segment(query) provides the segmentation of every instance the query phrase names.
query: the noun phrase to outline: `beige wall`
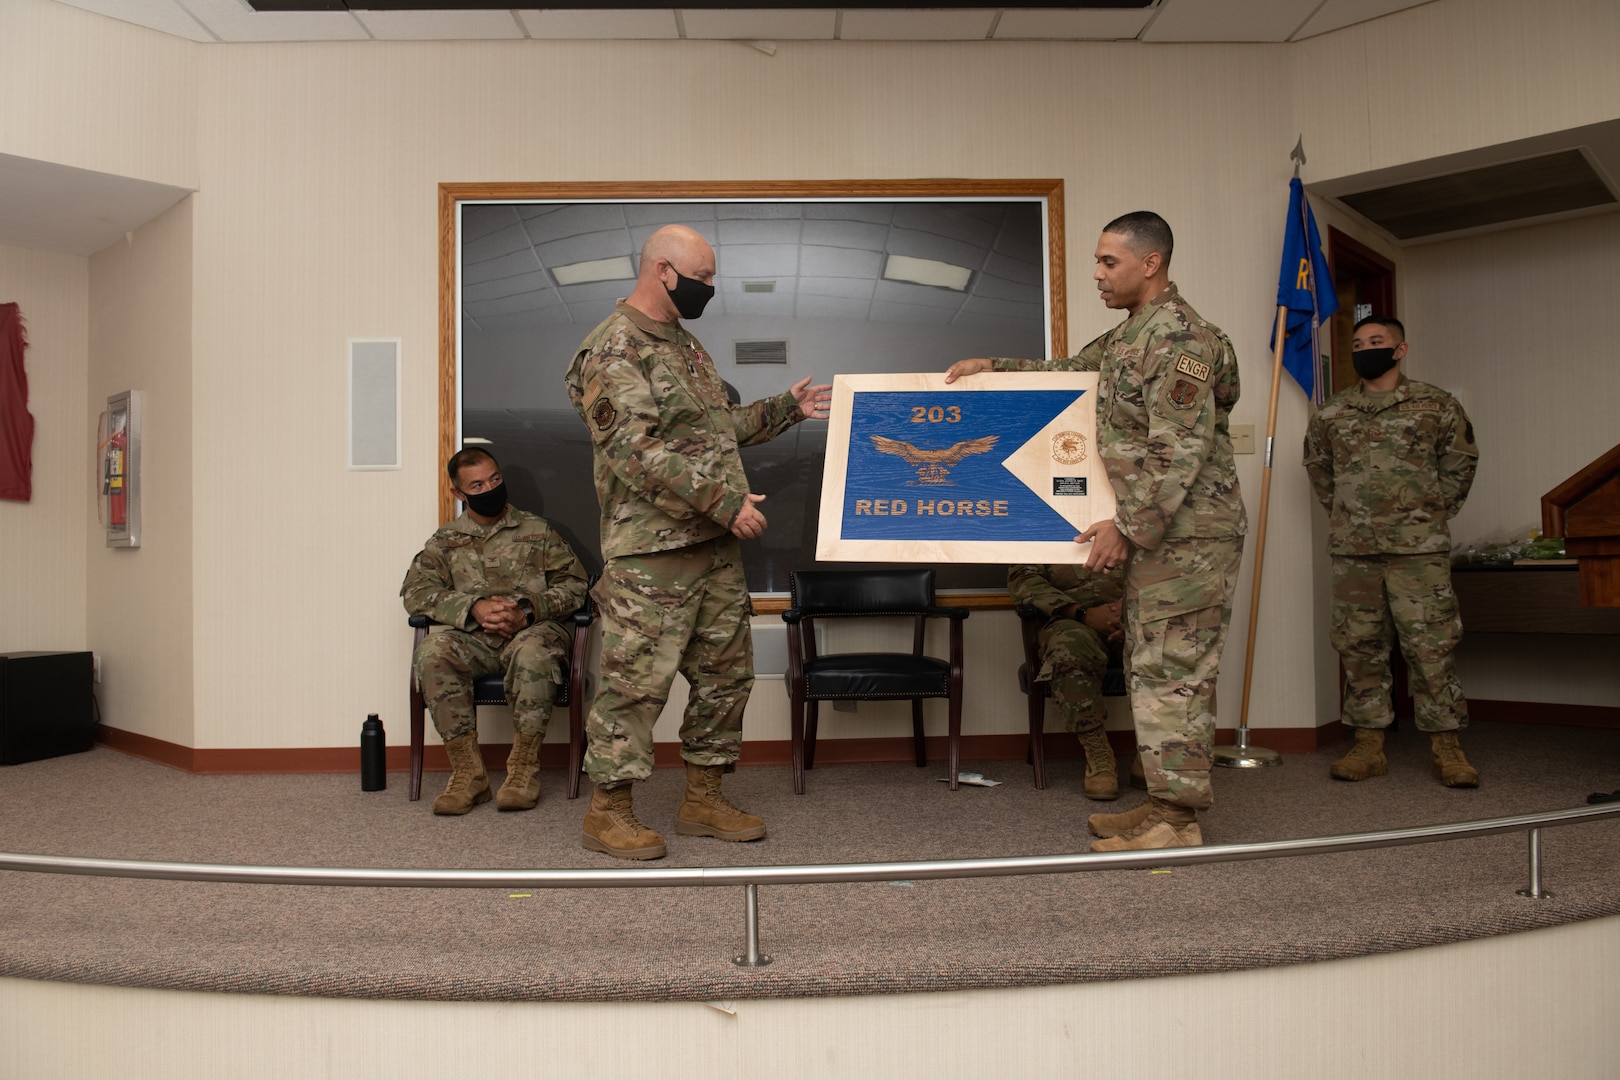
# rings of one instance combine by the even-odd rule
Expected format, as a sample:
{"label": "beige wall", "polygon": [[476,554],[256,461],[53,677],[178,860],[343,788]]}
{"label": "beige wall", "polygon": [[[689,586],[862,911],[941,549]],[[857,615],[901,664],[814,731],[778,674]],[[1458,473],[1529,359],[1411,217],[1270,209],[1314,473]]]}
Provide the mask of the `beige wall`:
{"label": "beige wall", "polygon": [[[1523,537],[1540,527],[1540,496],[1620,442],[1620,369],[1606,319],[1581,316],[1591,297],[1600,307],[1620,290],[1620,214],[1612,214],[1411,248],[1403,265],[1403,309],[1412,351],[1405,367],[1411,375],[1458,392],[1477,430],[1482,451],[1478,476],[1466,506],[1453,524],[1453,540],[1462,543]],[[1620,699],[1620,677],[1613,638],[1564,635],[1548,639],[1479,634],[1465,640],[1458,662],[1466,691],[1473,697],[1614,706]]]}
{"label": "beige wall", "polygon": [[[219,495],[222,512],[197,521],[197,593],[233,588],[262,620],[229,629],[217,614],[198,609],[198,745],[345,745],[367,711],[402,718],[407,638],[393,597],[409,556],[434,526],[435,187],[442,180],[767,177],[1064,176],[1068,182],[1073,340],[1083,341],[1111,324],[1086,275],[1096,227],[1121,210],[1156,204],[1181,230],[1176,276],[1201,308],[1228,327],[1244,355],[1252,389],[1240,420],[1263,417],[1264,301],[1282,207],[1244,168],[1262,155],[1287,99],[1273,47],[1166,48],[1145,109],[1164,114],[1192,111],[1179,149],[1109,104],[1139,64],[1138,52],[1113,46],[791,44],[772,57],[729,43],[599,45],[531,42],[452,45],[246,47],[203,50],[197,210],[197,441],[215,446],[241,427],[261,432],[277,453],[245,464],[199,455],[198,486]],[[405,366],[405,470],[351,474],[344,467],[343,341],[350,336],[400,336]],[[999,654],[994,668],[975,666],[968,732],[1018,730],[1018,708],[995,673],[1008,670]],[[778,691],[762,690],[750,723],[756,738],[786,735]],[[1272,694],[1310,694],[1310,674],[1285,661],[1261,677]],[[975,620],[984,634],[1009,636],[1010,615]],[[610,59],[642,80],[601,80],[597,70]],[[626,149],[630,139],[656,139],[657,154]],[[659,86],[658,107],[648,115],[642,86]],[[1286,573],[1304,554],[1284,548],[1278,558]],[[299,671],[299,679],[262,680],[265,670]],[[262,689],[246,701],[235,690],[245,683]],[[1186,159],[1197,160],[1196,183],[1187,183]],[[1220,105],[1203,88],[1224,86]],[[645,117],[632,131],[618,118]]]}
{"label": "beige wall", "polygon": [[[1272,295],[1292,141],[1303,131],[1313,179],[1353,172],[1614,117],[1620,110],[1620,79],[1608,57],[1620,16],[1605,0],[1558,0],[1528,12],[1509,0],[1445,0],[1293,46],[1006,43],[783,43],[773,57],[738,43],[515,42],[192,45],[39,0],[14,0],[2,18],[32,38],[29,48],[0,44],[0,90],[42,101],[47,120],[0,118],[0,150],[194,187],[192,326],[193,551],[195,747],[347,746],[368,711],[402,730],[408,639],[394,595],[408,558],[435,525],[436,186],[443,181],[756,178],[1063,177],[1067,187],[1070,343],[1080,344],[1114,321],[1094,298],[1088,259],[1098,224],[1126,209],[1155,207],[1177,228],[1174,276],[1201,311],[1228,331],[1239,351],[1246,391],[1233,420],[1264,430]],[[1296,461],[1307,405],[1284,383],[1250,724],[1283,728],[1333,719],[1320,684],[1321,617],[1310,588],[1321,562],[1304,476]],[[394,336],[402,339],[405,468],[392,473],[345,469],[345,339]],[[970,624],[984,639],[969,672],[969,733],[1018,730],[1019,703],[1004,689],[1011,615],[983,615]],[[1236,722],[1250,589],[1244,574],[1221,683],[1222,724]],[[763,686],[749,717],[755,738],[786,733],[779,691]],[[1250,511],[1257,509],[1261,458],[1239,459]],[[77,56],[87,47],[107,69],[91,78]],[[83,137],[61,118],[93,116]]]}
{"label": "beige wall", "polygon": [[[141,534],[138,548],[106,548],[102,530],[92,522],[87,564],[89,637],[104,666],[99,697],[104,722],[119,729],[193,746],[193,621],[192,538],[195,505],[206,515],[214,504],[210,493],[193,487],[192,288],[192,209],[188,199],[90,259],[90,352],[87,423],[93,430],[109,396],[132,388],[143,394],[140,467]],[[207,599],[206,606],[228,607],[241,622],[252,618],[224,592]],[[218,452],[232,457],[231,444],[221,444]]]}
{"label": "beige wall", "polygon": [[86,430],[82,408],[86,395],[88,268],[84,258],[0,246],[0,303],[19,303],[29,342],[24,364],[29,384],[29,410],[34,419],[32,497],[29,502],[0,501],[0,652],[29,650],[74,651],[86,649],[86,528],[94,519],[91,456],[94,428]]}
{"label": "beige wall", "polygon": [[5,0],[0,5],[0,96],[0,153],[195,189],[194,161],[198,46],[187,41],[45,0]]}

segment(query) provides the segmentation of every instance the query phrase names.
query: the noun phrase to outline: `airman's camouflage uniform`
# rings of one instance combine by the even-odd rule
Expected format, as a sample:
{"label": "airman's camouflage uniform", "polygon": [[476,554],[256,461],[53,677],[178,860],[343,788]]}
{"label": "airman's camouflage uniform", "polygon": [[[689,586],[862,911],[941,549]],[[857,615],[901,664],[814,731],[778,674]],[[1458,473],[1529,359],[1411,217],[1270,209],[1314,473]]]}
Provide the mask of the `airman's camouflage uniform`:
{"label": "airman's camouflage uniform", "polygon": [[[541,517],[508,506],[494,523],[484,527],[465,512],[439,529],[412,562],[400,591],[408,613],[428,616],[438,623],[413,653],[412,664],[435,727],[445,742],[477,730],[471,687],[477,678],[503,671],[507,699],[512,705],[514,730],[543,739],[571,645],[571,632],[558,623],[582,605],[588,578],[571,548]],[[533,623],[510,639],[480,627],[471,614],[475,601],[499,597],[517,602],[533,615]]]}
{"label": "airman's camouflage uniform", "polygon": [[[1082,734],[1103,728],[1106,717],[1101,685],[1114,651],[1100,634],[1082,621],[1084,609],[1112,604],[1124,597],[1123,571],[1091,571],[1080,565],[1045,564],[1009,566],[1008,589],[1015,605],[1032,607],[1048,618],[1038,633],[1041,664],[1034,681],[1049,683],[1051,695],[1071,732]],[[1082,619],[1059,616],[1058,612],[1075,603],[1082,607]]]}
{"label": "airman's camouflage uniform", "polygon": [[1246,521],[1228,429],[1229,415],[1240,393],[1237,359],[1227,336],[1195,313],[1172,284],[1133,315],[1071,357],[1050,362],[1002,359],[994,362],[996,370],[1099,370],[1097,413],[1099,450],[1117,499],[1114,523],[1132,546],[1125,579],[1125,656],[1137,737],[1151,796],[1193,810],[1211,806],[1215,682],[1239,570]]}
{"label": "airman's camouflage uniform", "polygon": [[581,344],[565,377],[570,400],[588,428],[594,445],[594,479],[602,511],[601,530],[604,571],[594,592],[603,626],[602,682],[589,715],[585,771],[596,784],[648,777],[653,763],[652,729],[678,670],[692,689],[681,729],[682,757],[696,766],[732,764],[740,755],[742,715],[753,683],[749,598],[738,541],[729,531],[750,490],[738,448],[765,442],[804,418],[791,391],[747,405],[733,405],[706,349],[678,323],[661,323],[623,302]]}
{"label": "airman's camouflage uniform", "polygon": [[1329,513],[1333,604],[1331,639],[1346,671],[1342,722],[1356,728],[1385,728],[1392,722],[1390,654],[1396,634],[1409,668],[1417,728],[1427,732],[1454,730],[1467,726],[1467,708],[1451,655],[1463,634],[1450,576],[1448,520],[1460,510],[1473,482],[1478,456],[1471,423],[1456,399],[1442,389],[1401,376],[1392,392],[1374,395],[1359,384],[1331,397],[1309,422],[1303,457],[1316,496]]}

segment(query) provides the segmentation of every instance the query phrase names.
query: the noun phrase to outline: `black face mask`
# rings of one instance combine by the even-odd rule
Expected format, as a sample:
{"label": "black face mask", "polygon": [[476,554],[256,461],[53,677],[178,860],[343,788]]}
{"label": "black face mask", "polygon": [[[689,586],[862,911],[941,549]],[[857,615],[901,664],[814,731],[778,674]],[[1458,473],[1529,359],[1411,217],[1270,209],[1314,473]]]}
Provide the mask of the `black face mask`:
{"label": "black face mask", "polygon": [[459,493],[469,509],[477,515],[488,518],[498,517],[507,505],[507,490],[504,480],[500,485],[477,494]]}
{"label": "black face mask", "polygon": [[1388,372],[1396,363],[1394,348],[1372,348],[1353,351],[1352,362],[1355,370],[1359,377],[1365,380],[1374,380]]}
{"label": "black face mask", "polygon": [[671,265],[677,276],[677,283],[674,289],[665,288],[682,319],[695,319],[700,317],[704,309],[715,292],[715,287],[682,275],[678,269]]}

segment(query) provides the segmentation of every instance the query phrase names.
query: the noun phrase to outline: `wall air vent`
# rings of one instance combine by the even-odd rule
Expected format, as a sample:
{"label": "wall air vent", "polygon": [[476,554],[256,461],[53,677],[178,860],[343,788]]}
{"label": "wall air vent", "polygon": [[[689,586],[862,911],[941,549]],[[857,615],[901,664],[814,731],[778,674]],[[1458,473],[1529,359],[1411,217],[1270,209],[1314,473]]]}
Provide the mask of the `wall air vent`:
{"label": "wall air vent", "polygon": [[737,364],[778,364],[785,365],[787,361],[787,342],[783,340],[752,340],[735,342],[735,360]]}
{"label": "wall air vent", "polygon": [[1582,149],[1569,149],[1521,160],[1335,196],[1365,218],[1400,240],[1411,240],[1595,208],[1620,203]]}

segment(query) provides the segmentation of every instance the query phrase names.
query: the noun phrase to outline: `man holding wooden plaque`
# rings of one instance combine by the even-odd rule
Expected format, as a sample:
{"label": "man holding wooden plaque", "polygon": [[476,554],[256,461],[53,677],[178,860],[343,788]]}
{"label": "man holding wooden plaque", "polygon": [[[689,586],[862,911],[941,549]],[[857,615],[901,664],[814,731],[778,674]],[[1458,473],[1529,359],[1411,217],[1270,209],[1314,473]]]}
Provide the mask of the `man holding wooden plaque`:
{"label": "man holding wooden plaque", "polygon": [[1118,505],[1112,517],[1097,520],[1075,540],[1091,546],[1085,565],[1094,569],[1125,568],[1125,652],[1135,728],[1151,797],[1128,813],[1090,815],[1094,852],[1201,845],[1198,811],[1210,807],[1215,681],[1230,617],[1246,524],[1228,428],[1229,415],[1240,394],[1236,356],[1225,334],[1194,312],[1168,277],[1173,235],[1162,217],[1145,211],[1125,215],[1107,224],[1098,242],[1094,276],[1106,307],[1127,311],[1128,319],[1069,358],[1052,361],[977,358],[958,362],[945,374],[947,383],[985,371],[1074,370],[1100,372],[1096,404],[1097,448]]}

